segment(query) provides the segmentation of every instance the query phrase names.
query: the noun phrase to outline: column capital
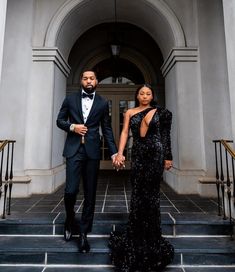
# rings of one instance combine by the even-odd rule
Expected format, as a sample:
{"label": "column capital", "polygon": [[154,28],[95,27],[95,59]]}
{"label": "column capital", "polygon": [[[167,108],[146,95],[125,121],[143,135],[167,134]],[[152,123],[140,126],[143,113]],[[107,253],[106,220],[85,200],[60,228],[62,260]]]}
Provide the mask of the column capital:
{"label": "column capital", "polygon": [[65,58],[64,58],[62,54],[57,47],[34,47],[32,50],[32,56],[33,62],[54,62],[59,69],[63,72],[66,77],[68,77],[69,74],[71,69]]}
{"label": "column capital", "polygon": [[177,62],[197,62],[198,60],[198,48],[196,47],[178,47],[176,48],[172,48],[172,49],[165,60],[161,68],[164,77],[165,77],[175,64]]}

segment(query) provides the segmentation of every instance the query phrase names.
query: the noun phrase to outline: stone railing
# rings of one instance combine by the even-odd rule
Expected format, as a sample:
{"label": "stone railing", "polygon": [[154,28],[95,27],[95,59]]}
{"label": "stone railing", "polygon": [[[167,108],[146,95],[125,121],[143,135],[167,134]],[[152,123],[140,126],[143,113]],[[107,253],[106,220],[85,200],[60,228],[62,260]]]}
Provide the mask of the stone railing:
{"label": "stone railing", "polygon": [[14,147],[15,141],[13,140],[0,140],[0,214],[4,220],[5,216],[6,218],[6,213],[10,215],[11,199],[13,173],[13,165],[14,151]]}
{"label": "stone railing", "polygon": [[226,140],[220,139],[222,140],[214,140],[215,152],[216,176],[217,197],[218,201],[218,215],[223,215],[224,220],[225,219],[229,218],[231,224],[234,224],[235,214],[235,169],[234,170],[235,153],[230,144],[234,142],[231,140]]}

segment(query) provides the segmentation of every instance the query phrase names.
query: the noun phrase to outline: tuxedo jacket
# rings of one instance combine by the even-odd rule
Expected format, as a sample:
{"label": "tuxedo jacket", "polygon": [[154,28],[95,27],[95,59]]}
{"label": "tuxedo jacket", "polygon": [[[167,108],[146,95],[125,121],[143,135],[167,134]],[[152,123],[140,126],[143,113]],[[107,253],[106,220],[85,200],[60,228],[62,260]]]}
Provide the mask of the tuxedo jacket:
{"label": "tuxedo jacket", "polygon": [[[103,135],[107,143],[110,152],[110,156],[116,153],[117,151],[116,145],[114,140],[109,113],[109,108],[108,101],[102,97],[96,92],[92,106],[86,122],[84,126],[87,126],[88,130],[85,136],[85,147],[88,158],[93,159],[100,159],[100,152],[101,140],[99,131],[99,127],[101,127]],[[70,124],[84,124],[81,100],[82,91],[80,90],[77,92],[67,96],[64,100],[58,115],[57,120],[57,126],[61,129],[67,132],[67,136],[63,152],[63,156],[67,158],[72,157],[78,150],[80,146],[81,142],[81,135],[70,131]]]}

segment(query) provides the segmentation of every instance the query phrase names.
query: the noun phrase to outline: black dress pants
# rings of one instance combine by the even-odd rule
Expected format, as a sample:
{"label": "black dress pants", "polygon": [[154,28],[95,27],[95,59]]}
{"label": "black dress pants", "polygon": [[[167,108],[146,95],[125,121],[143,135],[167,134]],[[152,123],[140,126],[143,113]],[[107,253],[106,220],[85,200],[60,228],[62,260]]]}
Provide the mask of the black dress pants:
{"label": "black dress pants", "polygon": [[65,202],[65,206],[67,219],[66,220],[70,221],[69,217],[74,213],[74,206],[76,201],[76,197],[79,192],[80,181],[82,176],[84,194],[84,198],[82,214],[79,226],[80,233],[85,233],[91,232],[92,228],[94,214],[96,195],[97,182],[100,160],[95,160],[88,158],[85,149],[85,148],[82,144],[77,153],[72,157],[66,159],[66,178],[65,197],[64,195]]}

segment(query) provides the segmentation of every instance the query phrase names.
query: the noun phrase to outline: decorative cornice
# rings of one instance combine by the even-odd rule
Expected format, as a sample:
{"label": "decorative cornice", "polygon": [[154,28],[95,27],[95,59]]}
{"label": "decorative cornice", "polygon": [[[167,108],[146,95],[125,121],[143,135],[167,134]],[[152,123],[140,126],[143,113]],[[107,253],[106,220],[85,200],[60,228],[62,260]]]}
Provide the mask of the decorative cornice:
{"label": "decorative cornice", "polygon": [[197,62],[198,60],[198,48],[186,47],[182,47],[178,48],[173,48],[168,56],[165,60],[164,63],[161,68],[164,77],[165,77],[175,64],[177,62]]}
{"label": "decorative cornice", "polygon": [[54,62],[59,69],[63,72],[66,77],[68,77],[71,68],[70,67],[65,59],[57,47],[35,47],[31,50],[33,51],[32,56],[34,62]]}

